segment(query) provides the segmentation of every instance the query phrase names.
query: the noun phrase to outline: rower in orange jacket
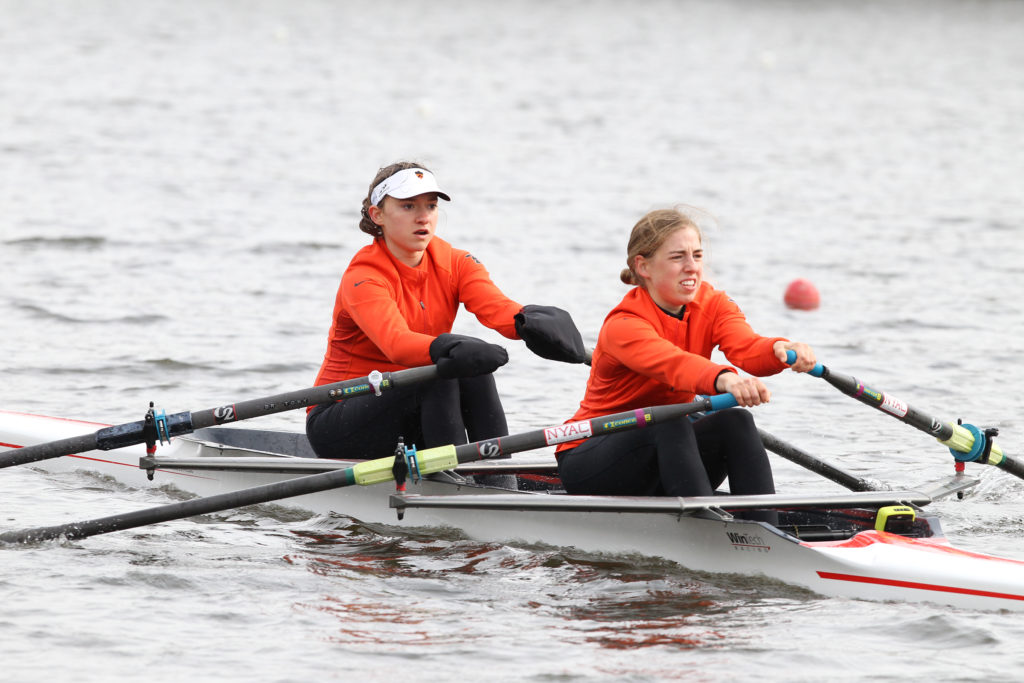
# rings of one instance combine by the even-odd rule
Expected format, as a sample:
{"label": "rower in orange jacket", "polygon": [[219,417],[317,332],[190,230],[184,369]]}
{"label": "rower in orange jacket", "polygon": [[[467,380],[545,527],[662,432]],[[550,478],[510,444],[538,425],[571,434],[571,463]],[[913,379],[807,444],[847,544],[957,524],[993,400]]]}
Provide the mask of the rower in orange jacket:
{"label": "rower in orange jacket", "polygon": [[[634,286],[605,319],[595,348],[585,395],[571,422],[654,405],[690,402],[696,394],[731,393],[740,406],[755,406],[770,400],[770,393],[760,378],[738,374],[736,367],[712,362],[709,357],[717,346],[729,362],[755,376],[772,375],[784,369],[787,349],[798,354],[792,368],[802,373],[815,367],[814,351],[808,346],[779,337],[762,337],[753,331],[738,306],[725,294],[703,280],[703,240],[698,224],[679,208],[649,212],[633,228],[627,250],[627,267],[619,276],[623,282]],[[709,496],[728,477],[731,494],[765,494],[774,492],[772,472],[751,415],[740,407],[712,413],[692,422],[686,418],[559,445],[556,455],[562,483],[571,494]]]}
{"label": "rower in orange jacket", "polygon": [[461,303],[485,325],[510,339],[522,339],[532,351],[551,360],[579,363],[586,357],[581,336],[567,311],[552,306],[522,305],[502,294],[479,259],[435,236],[440,199],[450,201],[432,173],[419,163],[397,162],[378,171],[363,202],[359,228],[373,237],[373,242],[356,253],[342,277],[337,294],[325,356],[315,382],[316,386],[367,375],[374,370],[385,372],[436,363],[440,380],[420,385],[394,388],[379,396],[367,395],[316,406],[308,411],[306,429],[311,446],[319,457],[358,459],[385,457],[393,452],[398,439],[422,449],[507,435],[507,423],[492,373],[509,360],[504,347],[450,332]]}

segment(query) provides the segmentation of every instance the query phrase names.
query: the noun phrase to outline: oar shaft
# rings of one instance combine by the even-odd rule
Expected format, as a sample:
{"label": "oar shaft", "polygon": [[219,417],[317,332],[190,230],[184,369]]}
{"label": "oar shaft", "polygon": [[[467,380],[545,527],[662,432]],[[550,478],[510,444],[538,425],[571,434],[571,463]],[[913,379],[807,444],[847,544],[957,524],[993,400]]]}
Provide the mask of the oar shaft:
{"label": "oar shaft", "polygon": [[656,406],[617,413],[594,418],[482,441],[455,447],[459,463],[466,463],[593,437],[611,433],[641,428],[706,410],[718,410],[736,406],[735,400],[729,393],[701,398],[691,403]]}
{"label": "oar shaft", "polygon": [[822,365],[820,376],[835,388],[865,404],[877,409],[943,441],[947,440],[953,436],[954,431],[951,425],[940,421],[910,406],[902,400],[870,387],[853,377],[836,372]]}
{"label": "oar shaft", "polygon": [[0,454],[0,468],[24,464],[71,454],[82,453],[97,449],[97,433],[93,433],[11,450]]}
{"label": "oar shaft", "polygon": [[[210,426],[283,412],[325,403],[331,403],[347,398],[373,393],[376,389],[368,376],[267,397],[249,400],[234,404],[191,413],[192,426],[195,430]],[[434,380],[438,378],[436,366],[431,365],[390,372],[380,373],[379,390],[384,391],[391,389]]]}
{"label": "oar shaft", "polygon": [[[933,436],[952,450],[967,454],[966,459],[992,465],[1024,479],[1024,464],[1007,456],[999,445],[988,441],[989,452],[983,460],[982,453],[974,454],[975,449],[981,450],[980,446],[985,443],[985,436],[980,442],[971,431],[963,426],[942,420],[921,411],[895,397],[868,386],[851,376],[834,371],[819,363],[808,373],[824,380],[840,391],[925,433]],[[792,350],[787,353],[790,364],[795,361],[796,355]]]}
{"label": "oar shaft", "polygon": [[[226,405],[194,412],[184,412],[166,416],[167,433],[169,437],[181,436],[205,427],[264,416],[374,392],[376,387],[383,391],[396,387],[432,380],[437,377],[436,366],[432,365],[379,374],[381,381],[372,383],[368,376]],[[0,454],[0,468],[23,464],[95,450],[111,450],[146,442],[147,425],[144,420],[133,422],[104,428],[94,433],[25,447]]]}
{"label": "oar shaft", "polygon": [[[853,491],[865,491],[882,490],[880,487],[827,462],[822,460],[775,436],[759,428],[758,433],[765,448],[790,461],[822,476]],[[703,416],[701,412],[691,415],[691,419],[698,419]]]}
{"label": "oar shaft", "polygon": [[[61,538],[76,539],[163,522],[355,485],[367,485],[393,480],[394,455],[360,463],[350,468],[306,476],[266,485],[98,519],[0,534],[0,543],[19,543],[36,542]],[[529,432],[457,446],[450,445],[427,449],[417,453],[418,471],[423,475],[454,468],[460,462],[472,462],[577,439],[636,428],[703,410],[722,409],[736,404],[731,395],[719,395],[689,403],[647,408],[600,417],[587,421],[535,430]]]}
{"label": "oar shaft", "polygon": [[767,449],[794,463],[820,475],[853,491],[866,491],[883,490],[878,486],[874,485],[867,481],[816,457],[782,440],[763,430],[759,429],[759,434],[764,445]]}
{"label": "oar shaft", "polygon": [[[597,417],[587,420],[563,424],[456,446],[450,445],[426,449],[415,453],[417,468],[420,474],[428,474],[451,469],[460,464],[509,456],[516,453],[621,431],[643,428],[653,424],[707,410],[718,410],[736,406],[735,400],[729,393],[701,398],[691,403],[656,406]],[[362,485],[379,483],[393,479],[393,456],[360,463],[353,468],[355,483]]]}
{"label": "oar shaft", "polygon": [[[975,437],[968,429],[954,423],[941,421],[937,418],[920,411],[899,399],[864,384],[855,378],[834,371],[822,366],[821,377],[833,386],[848,395],[936,438],[944,445],[954,450],[964,453],[969,453],[975,445]],[[1024,464],[1009,458],[998,444],[991,443],[988,458],[983,462],[1000,468],[1024,479]]]}
{"label": "oar shaft", "polygon": [[147,525],[222,511],[356,484],[353,474],[353,467],[299,478],[207,497],[197,498],[177,503],[85,521],[0,534],[0,543],[29,543],[64,538],[71,540]]}

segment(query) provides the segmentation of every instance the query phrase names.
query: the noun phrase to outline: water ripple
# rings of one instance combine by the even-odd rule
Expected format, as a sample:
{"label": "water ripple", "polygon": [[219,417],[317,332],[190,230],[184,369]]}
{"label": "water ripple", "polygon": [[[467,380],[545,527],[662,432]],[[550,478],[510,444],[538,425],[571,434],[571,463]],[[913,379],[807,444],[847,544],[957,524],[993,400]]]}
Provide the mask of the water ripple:
{"label": "water ripple", "polygon": [[15,302],[13,307],[37,319],[74,324],[102,324],[151,325],[168,320],[167,316],[156,314],[140,314],[94,318],[73,316],[58,312],[37,304]]}

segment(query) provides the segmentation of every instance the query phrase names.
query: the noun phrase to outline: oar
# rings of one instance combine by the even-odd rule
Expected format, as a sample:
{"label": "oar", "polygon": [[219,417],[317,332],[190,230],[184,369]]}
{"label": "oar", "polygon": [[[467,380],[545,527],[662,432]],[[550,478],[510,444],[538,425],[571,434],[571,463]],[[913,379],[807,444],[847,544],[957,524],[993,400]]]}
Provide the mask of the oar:
{"label": "oar", "polygon": [[[819,363],[808,373],[823,379],[841,392],[883,412],[923,432],[931,435],[948,448],[958,462],[978,462],[995,466],[1024,480],[1024,464],[1009,458],[993,440],[995,430],[983,431],[972,425],[946,422],[922,412],[899,399],[868,386],[853,377],[836,372]],[[796,360],[796,353],[788,350],[787,354],[790,364]]]}
{"label": "oar", "polygon": [[144,420],[103,428],[93,433],[25,447],[0,454],[0,468],[23,464],[95,450],[109,450],[145,443],[152,448],[157,440],[163,441],[206,427],[258,417],[324,403],[334,402],[344,398],[387,390],[392,388],[435,379],[437,375],[436,366],[431,365],[384,373],[375,371],[368,376],[226,405],[196,412],[184,412],[166,416],[151,410]]}
{"label": "oar", "polygon": [[98,519],[0,534],[0,543],[28,543],[59,538],[76,539],[152,524],[355,485],[370,485],[394,479],[396,463],[407,466],[414,479],[420,476],[454,468],[459,464],[495,458],[519,452],[610,433],[640,428],[700,411],[720,409],[737,405],[729,393],[685,403],[643,408],[476,442],[458,446],[449,445],[417,451],[400,448],[402,454],[363,462],[352,467],[271,484]]}
{"label": "oar", "polygon": [[[884,490],[883,488],[812,455],[762,429],[758,428],[760,438],[765,448],[790,461],[845,487],[850,490],[862,492]],[[690,416],[691,420],[699,419],[704,413],[697,413]]]}
{"label": "oar", "polygon": [[822,476],[853,491],[879,491],[883,488],[810,454],[795,446],[761,429],[757,429],[765,448],[788,460]]}

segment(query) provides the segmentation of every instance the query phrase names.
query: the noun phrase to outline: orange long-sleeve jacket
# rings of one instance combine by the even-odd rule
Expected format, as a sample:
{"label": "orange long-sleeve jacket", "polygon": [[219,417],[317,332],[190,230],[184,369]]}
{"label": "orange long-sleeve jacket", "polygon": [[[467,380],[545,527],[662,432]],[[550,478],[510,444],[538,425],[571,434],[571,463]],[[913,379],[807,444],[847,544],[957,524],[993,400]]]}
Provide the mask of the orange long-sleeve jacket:
{"label": "orange long-sleeve jacket", "polygon": [[[583,400],[570,422],[587,420],[597,416],[656,405],[689,402],[698,394],[715,394],[715,379],[724,371],[737,372],[733,367],[710,361],[712,349],[719,348],[730,362],[756,377],[774,374],[787,367],[774,356],[772,345],[782,337],[762,337],[753,331],[739,307],[723,292],[704,282],[693,301],[686,305],[682,319],[671,316],[658,307],[644,288],[635,286],[606,317],[593,353],[591,370]],[[576,441],[558,445],[559,451],[579,445]]]}
{"label": "orange long-sleeve jacket", "polygon": [[431,364],[429,346],[438,335],[451,332],[460,302],[486,326],[511,339],[518,339],[513,318],[523,307],[504,295],[491,280],[486,268],[467,251],[454,248],[436,235],[430,242],[419,265],[412,268],[395,259],[380,237],[357,252],[344,273],[337,293],[326,353],[315,382],[316,386],[363,376],[374,370],[385,372]]}

